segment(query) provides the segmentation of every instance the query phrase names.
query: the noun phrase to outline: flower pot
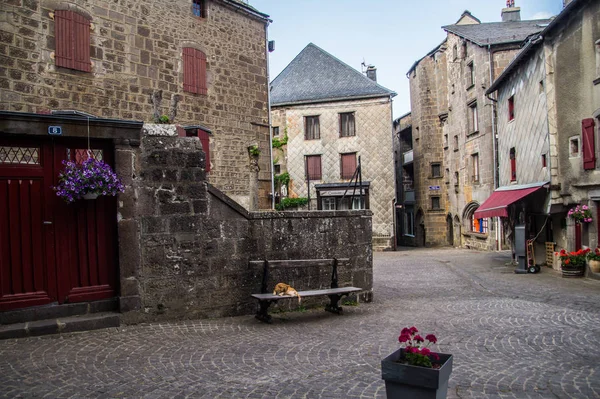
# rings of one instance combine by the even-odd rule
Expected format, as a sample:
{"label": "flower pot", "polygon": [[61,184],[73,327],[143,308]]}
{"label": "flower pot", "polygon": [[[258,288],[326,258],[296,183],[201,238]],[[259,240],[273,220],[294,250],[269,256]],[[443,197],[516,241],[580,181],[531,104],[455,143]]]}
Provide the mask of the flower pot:
{"label": "flower pot", "polygon": [[561,269],[562,273],[562,277],[583,277],[584,275],[585,268],[582,266],[567,266],[563,265]]}
{"label": "flower pot", "polygon": [[590,270],[594,273],[600,273],[600,261],[596,260],[589,260],[589,266]]}
{"label": "flower pot", "polygon": [[382,360],[382,378],[385,382],[386,388],[386,394],[388,399],[402,398],[427,399],[441,399],[446,398],[449,378],[452,370],[452,363],[453,357],[449,354],[438,353],[440,358],[439,363],[443,365],[438,369],[428,368],[403,364],[398,362],[404,349],[400,349]]}
{"label": "flower pot", "polygon": [[85,193],[82,198],[86,200],[93,200],[98,198],[96,197],[100,196],[96,193]]}

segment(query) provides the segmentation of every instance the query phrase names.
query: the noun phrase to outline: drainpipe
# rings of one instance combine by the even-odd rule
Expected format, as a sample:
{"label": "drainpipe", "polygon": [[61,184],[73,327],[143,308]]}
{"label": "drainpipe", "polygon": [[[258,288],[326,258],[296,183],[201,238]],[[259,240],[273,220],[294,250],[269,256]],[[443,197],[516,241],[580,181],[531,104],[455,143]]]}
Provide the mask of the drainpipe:
{"label": "drainpipe", "polygon": [[[492,133],[493,155],[493,162],[494,166],[493,173],[493,178],[494,190],[498,187],[498,183],[497,174],[499,167],[497,157],[496,116],[495,118],[496,110],[496,104],[497,100],[492,98],[488,94],[487,98],[491,100],[492,110]],[[500,250],[501,246],[501,226],[500,218],[496,216],[496,250]],[[492,85],[494,77],[493,74],[494,67],[493,62],[493,58],[492,54],[491,45],[488,45],[488,51],[490,70],[490,85]]]}
{"label": "drainpipe", "polygon": [[269,43],[268,28],[270,21],[267,20],[265,27],[265,38],[266,63],[267,85],[268,118],[269,136],[269,145],[271,180],[271,209],[275,209],[275,194],[273,158],[273,144],[272,140],[273,136],[272,131],[271,111],[270,92],[270,85],[269,62]]}

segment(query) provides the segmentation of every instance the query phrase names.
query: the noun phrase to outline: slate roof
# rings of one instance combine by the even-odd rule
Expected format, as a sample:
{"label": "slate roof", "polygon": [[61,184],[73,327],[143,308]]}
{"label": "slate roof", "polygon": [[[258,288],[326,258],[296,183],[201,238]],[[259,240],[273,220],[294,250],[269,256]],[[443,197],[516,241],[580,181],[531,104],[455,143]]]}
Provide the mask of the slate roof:
{"label": "slate roof", "polygon": [[516,21],[506,22],[497,22],[476,24],[458,25],[449,25],[441,27],[448,32],[455,34],[481,46],[494,45],[509,43],[521,42],[531,35],[540,32],[551,22],[551,19],[543,19],[539,20]]}
{"label": "slate roof", "polygon": [[395,96],[396,93],[376,83],[364,75],[312,43],[309,43],[271,83],[271,102],[273,106],[304,103],[310,103],[350,99]]}
{"label": "slate roof", "polygon": [[269,15],[266,14],[261,12],[254,7],[249,4],[245,1],[241,0],[222,0],[223,2],[235,5],[242,8],[259,17],[266,20],[271,21],[269,18]]}

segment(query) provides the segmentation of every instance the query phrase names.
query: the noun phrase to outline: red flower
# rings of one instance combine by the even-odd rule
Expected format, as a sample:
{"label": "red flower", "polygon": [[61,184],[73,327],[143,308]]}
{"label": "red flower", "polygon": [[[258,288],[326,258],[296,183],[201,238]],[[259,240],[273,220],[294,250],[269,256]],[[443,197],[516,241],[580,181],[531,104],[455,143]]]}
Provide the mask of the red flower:
{"label": "red flower", "polygon": [[431,350],[428,348],[422,348],[420,351],[421,354],[423,355],[427,355],[431,354]]}
{"label": "red flower", "polygon": [[437,353],[433,353],[432,351],[431,356],[431,357],[437,361],[441,360],[440,359],[440,358]]}
{"label": "red flower", "polygon": [[418,342],[424,342],[423,336],[422,338],[420,335],[416,335],[414,338],[415,341]]}
{"label": "red flower", "polygon": [[568,265],[570,263],[570,259],[566,259],[568,260],[565,260],[565,264]]}
{"label": "red flower", "polygon": [[433,343],[437,343],[437,339],[435,335],[431,334],[429,334],[425,337],[429,342]]}
{"label": "red flower", "polygon": [[418,332],[417,328],[413,326],[413,327],[410,328],[410,333],[413,334],[417,333]]}
{"label": "red flower", "polygon": [[401,335],[410,335],[410,331],[409,329],[405,327],[405,329],[404,327],[401,331]]}
{"label": "red flower", "polygon": [[410,335],[402,333],[399,337],[399,342],[402,343],[408,342],[410,339],[411,338]]}

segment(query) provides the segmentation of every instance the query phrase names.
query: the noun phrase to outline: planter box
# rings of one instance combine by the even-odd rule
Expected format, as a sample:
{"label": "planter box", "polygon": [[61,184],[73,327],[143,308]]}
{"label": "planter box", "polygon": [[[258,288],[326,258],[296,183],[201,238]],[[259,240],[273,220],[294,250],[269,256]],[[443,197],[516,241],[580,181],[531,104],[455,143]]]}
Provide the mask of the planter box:
{"label": "planter box", "polygon": [[562,275],[562,277],[582,277],[584,276],[585,268],[584,266],[580,267],[567,267],[563,266],[561,269]]}
{"label": "planter box", "polygon": [[453,356],[449,354],[438,353],[442,367],[439,369],[432,369],[398,363],[404,349],[400,349],[382,360],[382,379],[385,380],[387,399],[403,398],[420,399],[442,399],[446,398],[448,386],[448,382],[452,369]]}

